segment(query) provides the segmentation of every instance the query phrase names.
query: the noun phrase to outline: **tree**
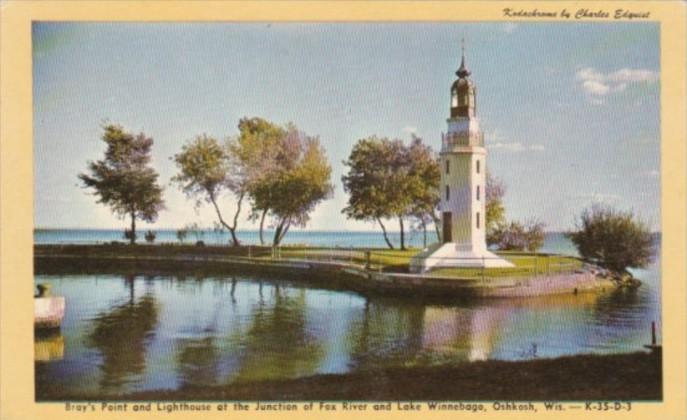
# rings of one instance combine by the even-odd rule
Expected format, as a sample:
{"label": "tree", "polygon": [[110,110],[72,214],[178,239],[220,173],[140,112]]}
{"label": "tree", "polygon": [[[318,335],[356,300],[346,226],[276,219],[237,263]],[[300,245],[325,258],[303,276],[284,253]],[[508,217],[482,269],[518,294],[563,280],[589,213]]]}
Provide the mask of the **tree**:
{"label": "tree", "polygon": [[[440,201],[440,193],[439,189],[440,179],[440,167],[437,154],[427,145],[423,144],[422,139],[413,135],[412,140],[407,152],[409,165],[408,176],[406,183],[407,191],[411,201],[411,207],[408,213],[418,222],[423,233],[423,246],[427,247],[427,224],[434,223],[437,239],[440,240],[440,232],[439,227],[440,221],[436,211]],[[402,247],[405,245],[402,238]],[[403,238],[403,228],[401,234]]]}
{"label": "tree", "polygon": [[[196,198],[196,206],[200,206],[203,200],[212,204],[220,224],[230,232],[234,246],[238,246],[239,242],[236,236],[237,225],[242,203],[245,193],[245,186],[241,172],[234,167],[232,157],[227,146],[221,145],[218,140],[204,134],[189,142],[182,147],[182,151],[174,156],[173,158],[179,170],[178,174],[173,177],[172,181],[178,183],[183,192],[190,198]],[[224,218],[217,200],[226,189],[237,195],[237,207],[230,225]]]}
{"label": "tree", "polygon": [[318,138],[309,136],[291,123],[281,126],[260,118],[244,118],[239,121],[239,137],[231,144],[230,149],[244,175],[246,191],[251,201],[252,219],[260,219],[260,241],[264,244],[263,232],[265,222],[268,216],[273,219],[274,235],[272,243],[277,247],[292,226],[305,226],[309,220],[310,214],[319,202],[331,196],[334,187],[330,184],[331,168]]}
{"label": "tree", "polygon": [[544,224],[538,221],[531,220],[524,223],[513,221],[507,224],[505,223],[498,224],[493,230],[492,235],[493,244],[497,246],[499,250],[507,250],[522,251],[526,250],[532,252],[536,251],[543,246],[544,238]]}
{"label": "tree", "polygon": [[344,189],[349,195],[348,205],[341,211],[348,216],[356,220],[367,220],[376,221],[382,229],[385,241],[390,249],[395,248],[388,237],[387,231],[382,219],[394,217],[398,217],[401,221],[412,203],[409,197],[405,193],[404,182],[408,165],[403,143],[399,140],[392,140],[373,136],[358,140],[344,164],[350,168],[347,174],[342,177]]}
{"label": "tree", "polygon": [[647,223],[637,219],[631,211],[622,211],[606,206],[594,205],[582,211],[580,218],[576,222],[576,230],[567,233],[568,238],[574,243],[580,255],[586,260],[591,261],[622,276],[631,275],[626,269],[631,268],[639,268],[646,267],[653,259],[656,251],[653,236]]}
{"label": "tree", "polygon": [[94,195],[98,196],[97,202],[107,205],[119,218],[130,217],[131,221],[129,239],[130,243],[134,245],[136,238],[136,219],[153,223],[157,218],[158,214],[164,207],[164,202],[162,198],[162,188],[157,184],[158,174],[149,164],[151,158],[150,154],[154,139],[148,137],[143,133],[136,135],[124,131],[122,126],[114,124],[106,124],[102,140],[108,145],[103,160],[88,163],[88,173],[82,173],[78,175],[84,187],[94,189]]}
{"label": "tree", "polygon": [[245,188],[251,201],[251,213],[249,218],[253,220],[260,219],[259,237],[261,244],[265,243],[263,235],[266,218],[270,208],[272,187],[270,185],[282,170],[294,167],[298,152],[292,142],[285,141],[288,129],[296,130],[293,125],[289,125],[285,128],[264,119],[257,117],[250,118],[244,117],[238,122],[239,136],[230,141],[229,148],[231,156],[235,159],[237,167],[240,167],[243,174]]}
{"label": "tree", "polygon": [[496,245],[499,241],[498,234],[506,228],[505,209],[503,202],[503,198],[506,190],[505,185],[501,179],[493,176],[487,170],[486,175],[485,195],[486,200],[485,204],[486,222],[486,239],[487,245]]}
{"label": "tree", "polygon": [[275,221],[275,229],[273,241],[273,246],[278,246],[281,242],[291,226],[297,226],[304,227],[309,220],[311,211],[323,200],[330,197],[333,192],[333,186],[330,182],[331,174],[331,167],[328,162],[323,148],[317,138],[309,137],[302,133],[292,133],[298,140],[299,153],[294,166],[278,172],[277,176],[269,183],[270,189],[270,197],[269,210]]}

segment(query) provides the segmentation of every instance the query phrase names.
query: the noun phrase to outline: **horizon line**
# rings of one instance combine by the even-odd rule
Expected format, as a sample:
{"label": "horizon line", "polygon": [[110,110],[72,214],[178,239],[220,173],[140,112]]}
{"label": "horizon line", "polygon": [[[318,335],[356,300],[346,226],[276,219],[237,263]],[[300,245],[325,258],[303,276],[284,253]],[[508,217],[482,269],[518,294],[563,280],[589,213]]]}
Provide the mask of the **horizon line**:
{"label": "horizon line", "polygon": [[[34,234],[37,231],[76,230],[89,231],[122,231],[126,228],[120,228],[82,227],[33,227]],[[341,229],[335,230],[331,229],[290,229],[291,232],[331,233],[382,233],[381,229],[379,230],[359,230]],[[183,227],[164,227],[155,229],[143,228],[136,230],[143,231],[151,230],[154,231],[178,231]],[[237,229],[235,233],[248,232],[258,233],[260,229]],[[570,230],[544,230],[544,233],[565,233]],[[404,231],[405,234],[416,233],[422,233],[422,231],[414,230],[408,230]],[[210,227],[201,227],[200,231],[215,231]],[[400,230],[391,230],[387,229],[387,233],[400,234]],[[263,232],[275,232],[271,227],[270,229],[264,229]],[[427,229],[428,235],[433,233],[434,229]],[[661,233],[661,230],[652,230],[651,233]],[[227,229],[221,229],[221,233],[228,233]]]}

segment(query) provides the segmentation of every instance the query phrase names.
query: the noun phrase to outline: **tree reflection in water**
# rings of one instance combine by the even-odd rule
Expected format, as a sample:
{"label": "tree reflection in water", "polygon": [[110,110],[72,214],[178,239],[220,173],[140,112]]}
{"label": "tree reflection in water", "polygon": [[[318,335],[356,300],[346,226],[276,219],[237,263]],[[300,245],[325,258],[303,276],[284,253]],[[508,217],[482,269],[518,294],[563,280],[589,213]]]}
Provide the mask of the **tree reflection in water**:
{"label": "tree reflection in water", "polygon": [[232,379],[236,381],[245,381],[266,379],[291,378],[314,374],[324,355],[323,345],[308,328],[306,312],[306,288],[293,289],[276,286],[272,288],[273,298],[271,305],[265,303],[261,281],[259,287],[259,301],[253,306],[250,323],[244,331],[236,331],[230,339],[231,352],[238,355],[237,362],[238,367]]}
{"label": "tree reflection in water", "polygon": [[365,305],[360,317],[352,322],[347,337],[347,342],[350,349],[350,358],[349,367],[353,369],[363,369],[405,362],[410,363],[421,351],[423,347],[423,339],[425,306],[419,303],[403,302],[393,299],[366,299]]}
{"label": "tree reflection in water", "polygon": [[126,276],[125,281],[129,288],[129,302],[112,307],[109,311],[99,314],[92,320],[93,328],[87,339],[88,345],[99,350],[102,356],[100,386],[102,390],[110,392],[120,388],[125,384],[132,381],[134,376],[143,374],[145,367],[145,354],[147,345],[152,341],[155,328],[158,322],[158,308],[154,297],[148,292],[139,299],[135,299],[135,276]]}
{"label": "tree reflection in water", "polygon": [[177,358],[178,371],[180,375],[182,387],[198,385],[213,385],[218,383],[220,354],[214,336],[209,336],[197,339],[189,339],[183,340],[178,344],[180,349]]}

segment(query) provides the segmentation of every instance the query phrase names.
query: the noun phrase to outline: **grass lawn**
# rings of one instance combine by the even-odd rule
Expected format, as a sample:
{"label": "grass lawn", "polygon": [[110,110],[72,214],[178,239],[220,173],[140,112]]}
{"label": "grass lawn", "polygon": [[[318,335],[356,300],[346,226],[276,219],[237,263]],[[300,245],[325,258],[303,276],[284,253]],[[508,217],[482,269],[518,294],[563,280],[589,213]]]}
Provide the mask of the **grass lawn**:
{"label": "grass lawn", "polygon": [[[441,268],[430,271],[435,275],[461,278],[473,278],[490,277],[529,276],[539,274],[569,272],[581,268],[582,261],[574,257],[558,255],[529,253],[525,252],[501,252],[497,254],[513,263],[516,267],[508,268],[487,268],[483,270],[479,268]],[[280,257],[286,259],[329,260],[347,262],[363,265],[367,262],[365,251],[360,249],[319,249],[304,247],[287,247],[280,249]],[[422,250],[415,248],[403,250],[379,249],[370,250],[370,269],[388,272],[407,272],[412,257],[418,254]]]}
{"label": "grass lawn", "polygon": [[[214,245],[202,246],[173,244],[107,245],[38,245],[34,248],[38,254],[54,254],[75,255],[87,257],[108,257],[119,256],[164,258],[169,257],[218,258],[246,258],[269,261],[276,260],[313,260],[338,262],[363,266],[368,265],[369,269],[376,271],[406,273],[408,269],[411,258],[420,252],[420,248],[410,248],[405,250],[391,249],[334,248],[312,247],[301,245],[284,246],[275,250],[267,246],[220,246]],[[582,261],[573,257],[556,255],[519,252],[498,252],[500,256],[512,262],[516,266],[511,268],[442,268],[431,270],[432,274],[463,279],[517,276],[531,276],[536,274],[569,272],[582,267]]]}
{"label": "grass lawn", "polygon": [[545,254],[545,255],[518,253],[496,253],[500,256],[513,263],[516,267],[508,268],[488,268],[484,269],[478,268],[438,268],[430,272],[437,275],[465,278],[481,278],[483,270],[485,277],[527,276],[541,274],[553,274],[573,271],[582,267],[583,262],[577,258],[566,256]]}

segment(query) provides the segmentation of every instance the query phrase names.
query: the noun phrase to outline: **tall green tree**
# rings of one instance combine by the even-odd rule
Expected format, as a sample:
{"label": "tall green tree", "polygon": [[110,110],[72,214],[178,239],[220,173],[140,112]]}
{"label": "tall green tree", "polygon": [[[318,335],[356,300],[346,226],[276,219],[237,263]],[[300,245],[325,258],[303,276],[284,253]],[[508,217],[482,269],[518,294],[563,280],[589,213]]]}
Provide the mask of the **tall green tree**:
{"label": "tall green tree", "polygon": [[[196,206],[200,206],[203,201],[211,203],[214,209],[220,224],[230,232],[234,246],[239,246],[239,241],[236,235],[238,220],[243,200],[246,193],[246,184],[242,172],[233,158],[227,145],[220,144],[218,140],[203,134],[188,142],[183,146],[181,151],[173,157],[179,171],[171,180],[178,183],[181,189],[188,197],[196,199]],[[226,191],[232,192],[237,198],[237,206],[231,223],[227,222],[224,217],[218,203],[219,198]]]}
{"label": "tall green tree", "polygon": [[251,202],[252,212],[250,217],[254,220],[260,219],[260,230],[259,235],[261,243],[266,243],[263,234],[267,219],[272,219],[272,225],[275,229],[272,244],[277,247],[292,226],[305,226],[313,209],[323,200],[331,196],[334,187],[330,184],[331,168],[318,138],[309,136],[290,123],[282,126],[261,118],[242,118],[238,125],[239,135],[232,143],[230,147],[231,152],[244,173],[246,190]]}
{"label": "tall green tree", "polygon": [[287,134],[287,129],[279,125],[258,117],[244,117],[238,122],[239,135],[230,142],[230,151],[244,175],[246,189],[251,203],[251,213],[249,218],[253,220],[259,219],[259,237],[261,244],[265,243],[263,235],[267,216],[270,209],[271,198],[270,194],[272,190],[269,185],[281,170],[286,167],[292,167],[296,158],[294,150],[286,150],[284,138]]}
{"label": "tall green tree", "polygon": [[318,138],[308,136],[291,126],[282,140],[282,149],[290,155],[284,160],[278,159],[276,169],[271,171],[269,177],[262,177],[253,184],[254,201],[264,210],[266,208],[273,220],[274,233],[273,246],[278,246],[292,226],[302,227],[306,225],[310,218],[310,214],[319,203],[332,196],[333,186],[330,181],[331,177],[331,167],[327,160],[325,152]]}
{"label": "tall green tree", "polygon": [[[381,227],[385,241],[388,247],[394,249],[393,243],[389,239],[383,219],[392,218],[398,218],[402,230],[402,221],[412,207],[412,199],[407,193],[407,185],[409,166],[407,149],[400,140],[393,140],[373,136],[358,140],[344,164],[349,167],[348,173],[342,177],[344,189],[349,195],[348,205],[341,211],[348,216],[356,220],[365,220],[376,221]],[[403,241],[400,248],[404,248]]]}
{"label": "tall green tree", "polygon": [[[414,135],[407,150],[409,167],[407,173],[408,177],[406,183],[407,193],[410,197],[411,202],[408,214],[418,222],[423,233],[423,245],[427,247],[427,225],[433,222],[437,236],[440,241],[439,220],[436,210],[440,201],[440,193],[439,189],[440,179],[440,167],[438,157],[431,147],[423,143],[422,139]],[[400,233],[403,237],[403,228]],[[402,240],[402,248],[405,242]]]}
{"label": "tall green tree", "polygon": [[165,207],[162,195],[163,190],[158,184],[158,173],[150,166],[151,150],[154,140],[143,133],[135,135],[125,131],[122,126],[115,124],[108,124],[103,127],[104,131],[102,139],[107,144],[104,159],[88,163],[88,171],[77,175],[85,188],[93,189],[95,194],[98,198],[97,202],[107,205],[120,218],[130,217],[130,229],[125,235],[133,245],[136,240],[136,219],[154,223],[159,213]]}
{"label": "tall green tree", "polygon": [[608,206],[594,205],[583,211],[576,223],[576,229],[567,234],[582,257],[612,271],[621,276],[626,275],[632,275],[626,270],[630,268],[644,268],[653,260],[656,251],[654,238],[647,223],[640,220],[630,211],[621,211]]}

